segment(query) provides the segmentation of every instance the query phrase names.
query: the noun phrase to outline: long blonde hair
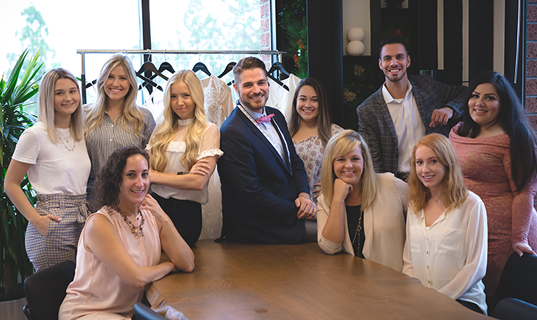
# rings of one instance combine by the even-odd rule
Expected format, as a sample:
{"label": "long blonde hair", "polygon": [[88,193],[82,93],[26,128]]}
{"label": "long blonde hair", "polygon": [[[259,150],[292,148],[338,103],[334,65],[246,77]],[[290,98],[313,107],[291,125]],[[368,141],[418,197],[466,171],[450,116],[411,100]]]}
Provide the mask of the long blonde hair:
{"label": "long blonde hair", "polygon": [[408,180],[409,190],[408,200],[409,206],[416,214],[425,207],[431,196],[429,188],[425,187],[417,176],[416,169],[416,151],[421,146],[429,147],[436,155],[440,163],[444,166],[446,171],[442,182],[444,186],[442,194],[442,199],[446,207],[446,212],[458,207],[467,199],[468,191],[464,185],[459,161],[455,151],[449,140],[444,135],[433,133],[422,138],[415,146],[412,153],[411,173]]}
{"label": "long blonde hair", "polygon": [[185,169],[190,170],[197,161],[197,154],[198,154],[202,136],[208,124],[204,111],[204,96],[201,82],[192,70],[179,70],[167,82],[164,92],[164,101],[165,109],[163,113],[163,119],[156,127],[149,143],[151,146],[151,167],[155,170],[163,172],[167,165],[168,160],[166,155],[166,151],[169,144],[175,137],[179,128],[178,123],[179,117],[174,111],[171,105],[170,91],[173,84],[183,82],[188,86],[192,98],[195,103],[195,108],[193,120],[185,135],[184,139],[186,146],[186,151],[181,157],[181,163]]}
{"label": "long blonde hair", "polygon": [[47,134],[51,142],[56,143],[60,141],[57,132],[55,122],[54,95],[56,82],[60,79],[69,79],[76,85],[79,97],[79,103],[75,111],[71,115],[70,128],[71,136],[77,141],[84,139],[83,113],[81,109],[80,88],[77,79],[72,73],[65,69],[61,68],[57,68],[49,71],[44,75],[39,88],[38,102],[39,106],[38,119],[39,122],[43,122],[46,128]]}
{"label": "long blonde hair", "polygon": [[362,137],[355,130],[344,130],[332,136],[328,142],[323,155],[321,173],[321,180],[322,192],[326,201],[331,206],[334,193],[334,182],[337,177],[333,169],[333,163],[336,158],[344,156],[356,148],[360,146],[363,160],[363,169],[362,176],[360,180],[361,196],[362,200],[361,209],[362,211],[366,210],[371,206],[375,199],[377,194],[377,174],[375,173],[369,149]]}
{"label": "long blonde hair", "polygon": [[142,137],[142,130],[144,126],[144,117],[140,109],[136,106],[136,102],[138,89],[137,87],[136,76],[132,62],[127,56],[120,54],[114,54],[104,64],[99,75],[97,82],[97,87],[98,93],[95,103],[85,108],[85,127],[84,131],[87,138],[95,129],[100,127],[103,121],[107,103],[109,98],[105,92],[104,86],[112,70],[121,65],[125,71],[130,84],[130,88],[125,98],[123,110],[114,121],[128,132]]}

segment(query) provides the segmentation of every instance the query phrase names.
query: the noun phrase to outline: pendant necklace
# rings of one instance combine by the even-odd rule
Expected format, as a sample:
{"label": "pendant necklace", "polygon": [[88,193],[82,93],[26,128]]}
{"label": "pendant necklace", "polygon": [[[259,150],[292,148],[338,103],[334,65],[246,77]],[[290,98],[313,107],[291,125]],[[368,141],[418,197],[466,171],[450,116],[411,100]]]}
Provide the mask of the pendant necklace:
{"label": "pendant necklace", "polygon": [[[59,137],[60,141],[69,152],[72,152],[74,149],[76,145],[75,146],[75,141],[73,138],[73,146],[70,150],[67,145],[69,142],[68,138],[65,138],[65,136],[64,137],[58,129],[57,132],[57,133]],[[65,139],[65,144],[63,140],[64,140]]]}
{"label": "pendant necklace", "polygon": [[134,226],[132,222],[118,209],[120,208],[115,208],[118,213],[122,216],[125,222],[126,222],[135,238],[143,237],[144,236],[143,227],[145,223],[145,219],[141,211],[139,211],[139,213],[141,217],[141,222],[139,226]]}

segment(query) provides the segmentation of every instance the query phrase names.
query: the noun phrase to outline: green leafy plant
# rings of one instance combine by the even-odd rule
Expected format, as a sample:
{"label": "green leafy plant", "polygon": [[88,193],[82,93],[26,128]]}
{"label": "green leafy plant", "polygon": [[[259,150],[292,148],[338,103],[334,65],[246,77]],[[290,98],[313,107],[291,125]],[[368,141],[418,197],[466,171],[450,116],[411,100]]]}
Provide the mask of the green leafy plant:
{"label": "green leafy plant", "polygon": [[289,70],[300,78],[308,77],[308,63],[307,40],[306,0],[284,0],[282,3],[282,7],[281,12],[279,12],[280,19],[280,24],[285,34],[286,43],[284,50],[289,53],[286,54],[287,58],[292,57],[296,70]]}
{"label": "green leafy plant", "polygon": [[[0,132],[2,139],[1,151],[3,156],[0,161],[3,169],[2,173],[0,201],[0,247],[2,258],[0,265],[0,287],[4,288],[5,298],[9,300],[15,298],[15,290],[18,284],[35,271],[28,258],[25,250],[24,239],[27,221],[7,196],[3,187],[6,172],[18,141],[23,131],[33,125],[36,120],[35,116],[25,112],[22,107],[28,105],[28,101],[38,93],[38,86],[36,82],[37,74],[42,67],[42,63],[38,63],[39,51],[26,62],[29,50],[25,50],[18,59],[7,81],[4,80],[4,74],[0,80],[0,102],[2,109],[0,116]],[[26,176],[20,186],[32,204],[35,204],[36,195]]]}

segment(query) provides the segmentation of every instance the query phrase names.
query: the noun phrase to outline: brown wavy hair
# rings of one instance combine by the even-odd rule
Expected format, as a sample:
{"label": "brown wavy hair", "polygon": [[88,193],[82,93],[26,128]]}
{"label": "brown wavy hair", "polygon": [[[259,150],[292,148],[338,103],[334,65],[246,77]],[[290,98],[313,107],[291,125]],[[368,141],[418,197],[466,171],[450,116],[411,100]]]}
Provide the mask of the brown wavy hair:
{"label": "brown wavy hair", "polygon": [[425,207],[431,196],[429,188],[425,187],[421,181],[417,176],[416,169],[416,151],[421,146],[429,147],[436,155],[440,163],[444,166],[446,171],[442,182],[444,186],[442,197],[447,212],[460,206],[466,199],[468,195],[468,191],[463,183],[462,173],[459,161],[454,149],[449,140],[444,135],[433,133],[422,138],[415,146],[412,153],[411,172],[408,181],[409,189],[408,200],[409,208],[413,210],[416,214]]}
{"label": "brown wavy hair", "polygon": [[97,176],[94,187],[94,202],[99,209],[104,206],[117,207],[119,204],[119,198],[120,188],[123,181],[123,176],[122,174],[128,158],[134,155],[141,154],[146,160],[149,166],[149,154],[144,150],[135,146],[117,148],[109,157],[107,163],[102,167]]}

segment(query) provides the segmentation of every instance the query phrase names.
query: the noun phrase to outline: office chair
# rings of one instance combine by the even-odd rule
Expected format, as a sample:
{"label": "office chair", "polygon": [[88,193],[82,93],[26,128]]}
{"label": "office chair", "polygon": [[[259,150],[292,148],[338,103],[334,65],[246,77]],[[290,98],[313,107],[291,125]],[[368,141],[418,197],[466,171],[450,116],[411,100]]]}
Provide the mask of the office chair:
{"label": "office chair", "polygon": [[66,295],[66,289],[70,282],[74,279],[75,271],[75,263],[71,261],[65,261],[56,265],[40,271],[28,277],[24,283],[24,290],[26,294],[27,301],[27,305],[23,307],[23,311],[28,320],[42,320],[58,319],[58,314],[60,306]]}
{"label": "office chair", "polygon": [[537,256],[525,253],[521,258],[517,253],[513,252],[507,261],[501,276],[498,287],[489,304],[489,314],[493,314],[495,308],[498,303],[505,298],[514,298],[537,306]]}
{"label": "office chair", "polygon": [[152,310],[147,306],[141,303],[136,303],[134,306],[134,312],[135,316],[134,319],[137,320],[165,320],[168,319],[160,315]]}
{"label": "office chair", "polygon": [[537,319],[537,306],[517,299],[511,298],[505,298],[500,301],[496,306],[493,314],[490,315],[493,317],[502,320],[516,320]]}

